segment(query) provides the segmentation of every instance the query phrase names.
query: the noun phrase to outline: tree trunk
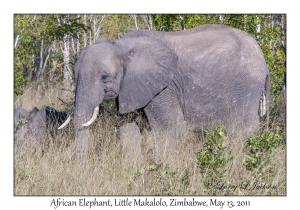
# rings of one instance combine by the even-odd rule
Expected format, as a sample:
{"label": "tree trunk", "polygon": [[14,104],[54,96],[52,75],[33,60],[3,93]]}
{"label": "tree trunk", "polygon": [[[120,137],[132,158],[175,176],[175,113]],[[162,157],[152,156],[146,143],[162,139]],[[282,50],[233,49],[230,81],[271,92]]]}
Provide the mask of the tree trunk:
{"label": "tree trunk", "polygon": [[94,17],[94,42],[98,41],[97,40],[100,36],[100,32],[102,25],[103,22],[105,18],[105,15],[103,15],[100,17],[101,19],[98,23],[97,21],[97,17]]}
{"label": "tree trunk", "polygon": [[[88,46],[87,45],[87,36],[85,30],[83,35],[84,41],[84,47]],[[84,14],[83,18],[83,22],[86,28],[86,14]]]}
{"label": "tree trunk", "polygon": [[132,15],[134,20],[136,30],[139,30],[137,22],[136,15],[134,14]]}
{"label": "tree trunk", "polygon": [[[89,45],[93,44],[92,43],[92,30],[90,30],[89,33]],[[89,19],[90,25],[91,29],[92,28],[92,24],[91,20],[92,18],[92,14]]]}
{"label": "tree trunk", "polygon": [[74,88],[74,83],[72,77],[72,70],[71,70],[69,65],[70,59],[70,39],[69,35],[65,35],[63,39],[63,43],[61,43],[61,49],[63,56],[63,66],[64,84],[64,88],[67,90],[73,90]]}
{"label": "tree trunk", "polygon": [[50,55],[51,51],[51,47],[53,43],[53,42],[48,45],[49,46],[44,47],[44,40],[41,40],[39,57],[37,61],[38,62],[37,73],[37,80],[42,80],[44,76],[45,69],[47,65]]}
{"label": "tree trunk", "polygon": [[50,56],[51,50],[51,46],[48,46],[46,52],[46,57],[44,63],[43,61],[42,72],[44,74],[46,66],[48,62],[48,60]]}
{"label": "tree trunk", "polygon": [[152,15],[149,15],[149,30],[153,30],[153,24]]}
{"label": "tree trunk", "polygon": [[283,14],[284,15],[280,15],[280,20],[279,25],[281,32],[281,42],[282,48],[285,52],[286,48],[285,40],[286,34],[285,19],[285,15]]}
{"label": "tree trunk", "polygon": [[244,23],[243,30],[246,31],[247,27],[247,15],[244,15]]}
{"label": "tree trunk", "polygon": [[219,14],[219,24],[223,24],[222,25],[224,24],[223,15],[221,14]]}
{"label": "tree trunk", "polygon": [[[62,51],[63,65],[64,84],[64,89],[73,91],[72,90],[74,89],[74,83],[72,77],[72,71],[69,66],[70,60],[70,39],[71,39],[70,35],[64,35],[62,42],[60,45],[61,51]],[[69,14],[66,19],[62,20],[58,17],[58,21],[60,25],[62,23],[60,22],[66,23],[68,22],[70,17],[69,18]]]}
{"label": "tree trunk", "polygon": [[96,39],[96,21],[97,19],[94,15],[93,20],[93,33],[94,31],[93,38],[93,43],[95,43]]}
{"label": "tree trunk", "polygon": [[37,71],[37,80],[41,80],[43,76],[42,68],[43,66],[43,42],[44,44],[43,40],[41,40],[40,49],[39,57],[38,61],[39,63]]}
{"label": "tree trunk", "polygon": [[[79,54],[80,46],[80,40],[79,42],[80,38],[80,35],[78,31],[76,32],[77,36],[76,45],[76,51],[75,58],[76,60],[79,55],[77,54]],[[77,15],[78,20],[78,24],[79,22],[80,15]]]}
{"label": "tree trunk", "polygon": [[184,21],[182,16],[180,14],[179,16],[180,24],[182,28],[182,30],[186,30],[185,26],[184,25]]}
{"label": "tree trunk", "polygon": [[261,29],[261,23],[260,23],[258,15],[256,15],[256,33],[260,33]]}

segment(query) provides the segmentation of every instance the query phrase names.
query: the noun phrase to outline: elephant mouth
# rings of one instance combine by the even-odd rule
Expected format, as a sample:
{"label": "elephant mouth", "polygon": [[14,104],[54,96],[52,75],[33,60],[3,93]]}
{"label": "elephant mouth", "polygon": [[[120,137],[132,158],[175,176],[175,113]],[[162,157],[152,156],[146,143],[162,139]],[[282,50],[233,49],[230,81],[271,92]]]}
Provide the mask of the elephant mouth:
{"label": "elephant mouth", "polygon": [[107,100],[112,99],[117,97],[118,95],[115,91],[111,90],[106,91],[108,90],[104,90],[105,93],[104,100]]}

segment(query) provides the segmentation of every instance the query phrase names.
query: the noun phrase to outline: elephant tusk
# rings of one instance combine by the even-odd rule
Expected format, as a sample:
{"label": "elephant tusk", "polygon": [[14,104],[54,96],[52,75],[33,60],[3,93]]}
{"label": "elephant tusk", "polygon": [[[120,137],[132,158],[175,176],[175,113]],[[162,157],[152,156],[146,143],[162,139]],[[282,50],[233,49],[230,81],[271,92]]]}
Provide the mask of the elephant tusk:
{"label": "elephant tusk", "polygon": [[67,119],[58,129],[62,129],[63,128],[70,122],[71,118],[70,115]]}
{"label": "elephant tusk", "polygon": [[84,126],[88,126],[92,124],[92,122],[93,124],[96,119],[99,111],[99,106],[97,106],[94,110],[94,112],[91,118],[87,123],[81,125]]}

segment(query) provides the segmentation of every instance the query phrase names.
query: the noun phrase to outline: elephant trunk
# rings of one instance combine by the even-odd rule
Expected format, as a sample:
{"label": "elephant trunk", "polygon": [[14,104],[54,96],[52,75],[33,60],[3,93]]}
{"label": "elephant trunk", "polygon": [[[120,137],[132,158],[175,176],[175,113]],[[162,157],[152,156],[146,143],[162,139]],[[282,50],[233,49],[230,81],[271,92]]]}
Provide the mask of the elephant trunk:
{"label": "elephant trunk", "polygon": [[97,117],[99,106],[102,102],[104,97],[104,91],[102,86],[99,81],[97,87],[94,86],[92,89],[87,86],[85,86],[81,83],[77,84],[75,99],[74,120],[75,142],[76,142],[78,159],[80,163],[84,163],[87,158],[89,147],[89,143],[88,138],[89,134],[88,129],[84,127],[89,125],[93,123]]}

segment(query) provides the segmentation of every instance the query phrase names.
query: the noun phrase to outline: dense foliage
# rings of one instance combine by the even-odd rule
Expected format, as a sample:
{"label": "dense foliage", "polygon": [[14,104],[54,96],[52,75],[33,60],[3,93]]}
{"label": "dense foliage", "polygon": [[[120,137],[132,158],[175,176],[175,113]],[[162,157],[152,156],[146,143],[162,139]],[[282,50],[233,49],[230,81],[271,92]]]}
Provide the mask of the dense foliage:
{"label": "dense foliage", "polygon": [[23,14],[14,16],[14,93],[18,95],[23,94],[28,87],[37,82],[42,83],[49,83],[64,87],[68,84],[74,85],[72,67],[81,49],[87,45],[92,44],[100,37],[106,37],[112,40],[119,39],[131,30],[149,30],[172,31],[189,29],[204,24],[222,24],[238,28],[250,34],[257,40],[261,47],[271,74],[272,91],[277,93],[281,88],[282,80],[282,76],[286,69],[286,15],[280,14],[273,15],[253,14],[242,15],[224,14],[207,14],[203,15],[187,14],[160,14],[134,15],[124,14],[113,15],[107,14],[93,15],[77,14],[67,15],[54,14],[25,15]]}

